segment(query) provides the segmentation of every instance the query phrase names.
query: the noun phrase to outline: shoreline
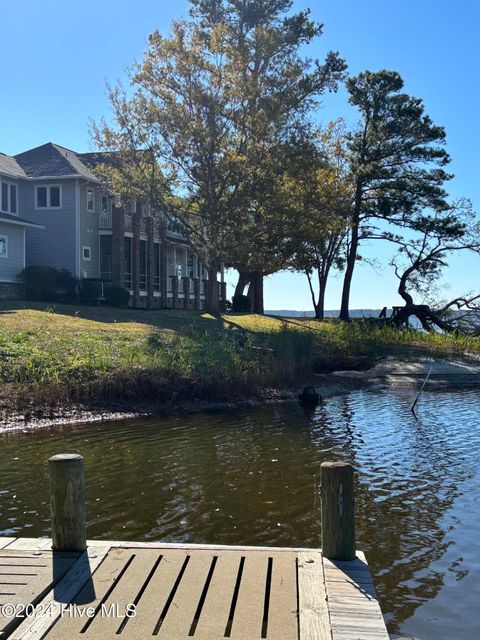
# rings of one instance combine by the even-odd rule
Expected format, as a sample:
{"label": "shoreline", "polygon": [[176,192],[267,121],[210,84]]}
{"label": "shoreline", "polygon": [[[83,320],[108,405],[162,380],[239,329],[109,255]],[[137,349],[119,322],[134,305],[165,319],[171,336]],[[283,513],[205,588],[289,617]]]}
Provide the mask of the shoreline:
{"label": "shoreline", "polygon": [[296,384],[283,388],[267,388],[257,395],[233,400],[212,402],[199,400],[158,404],[139,404],[130,408],[119,406],[88,408],[80,406],[70,408],[66,407],[51,413],[48,417],[26,417],[21,413],[11,415],[0,426],[0,434],[22,431],[26,432],[47,428],[88,425],[129,420],[135,420],[204,413],[218,413],[246,409],[254,409],[264,405],[294,402],[298,402],[298,395],[305,386],[313,385],[324,399],[373,386],[387,388],[400,384],[415,385],[419,388],[429,373],[427,390],[434,390],[463,387],[480,387],[480,362],[467,358],[446,361],[428,358],[415,361],[386,358],[367,371],[337,371],[330,373],[313,373]]}
{"label": "shoreline", "polygon": [[129,409],[120,407],[99,407],[95,409],[80,407],[65,408],[58,410],[47,417],[29,417],[26,421],[23,413],[13,414],[0,425],[0,434],[11,433],[21,431],[27,432],[49,428],[98,424],[128,420],[134,420],[186,415],[192,415],[200,413],[220,413],[237,410],[248,409],[254,409],[265,405],[298,402],[298,395],[305,386],[311,385],[316,386],[322,397],[327,398],[361,388],[365,386],[360,380],[342,380],[338,378],[321,381],[317,378],[330,378],[331,374],[312,374],[312,376],[304,379],[297,385],[285,388],[270,388],[265,390],[258,396],[227,401],[209,402],[196,401],[192,402],[166,403],[162,405],[146,404]]}

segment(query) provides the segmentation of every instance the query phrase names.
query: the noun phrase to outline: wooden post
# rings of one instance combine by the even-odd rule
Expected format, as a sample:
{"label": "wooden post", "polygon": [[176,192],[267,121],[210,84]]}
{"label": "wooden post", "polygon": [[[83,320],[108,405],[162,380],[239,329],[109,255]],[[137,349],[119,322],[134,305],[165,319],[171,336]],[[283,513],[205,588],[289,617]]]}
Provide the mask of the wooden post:
{"label": "wooden post", "polygon": [[179,305],[178,304],[178,276],[174,275],[175,276],[171,276],[172,284],[172,309],[177,309]]}
{"label": "wooden post", "polygon": [[48,464],[50,484],[51,525],[52,529],[52,549],[58,551],[77,551],[82,552],[86,550],[85,482],[84,477],[84,458],[77,454],[59,454],[50,458]]}
{"label": "wooden post", "polygon": [[355,554],[354,489],[353,467],[349,464],[341,462],[323,462],[321,466],[321,518],[322,540],[322,553],[326,558],[338,560],[355,560]]}
{"label": "wooden post", "polygon": [[190,278],[187,276],[182,278],[183,282],[184,302],[184,309],[188,311],[190,304]]}
{"label": "wooden post", "polygon": [[193,278],[193,288],[195,296],[194,309],[199,312],[201,306],[200,301],[200,279],[198,278]]}

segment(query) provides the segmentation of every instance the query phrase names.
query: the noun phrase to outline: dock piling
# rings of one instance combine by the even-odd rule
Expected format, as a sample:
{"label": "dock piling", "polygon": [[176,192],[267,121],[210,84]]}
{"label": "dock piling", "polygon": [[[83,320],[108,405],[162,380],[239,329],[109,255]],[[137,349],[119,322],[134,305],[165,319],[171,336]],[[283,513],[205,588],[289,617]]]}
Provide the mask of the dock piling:
{"label": "dock piling", "polygon": [[325,557],[332,560],[354,560],[356,556],[354,509],[354,487],[353,468],[351,464],[340,462],[323,462],[321,466],[321,517],[322,539],[322,552]]}
{"label": "dock piling", "polygon": [[52,532],[52,549],[58,551],[75,551],[82,552],[86,550],[85,482],[84,463],[83,456],[76,454],[59,454],[50,458],[48,464],[50,487],[51,522]]}

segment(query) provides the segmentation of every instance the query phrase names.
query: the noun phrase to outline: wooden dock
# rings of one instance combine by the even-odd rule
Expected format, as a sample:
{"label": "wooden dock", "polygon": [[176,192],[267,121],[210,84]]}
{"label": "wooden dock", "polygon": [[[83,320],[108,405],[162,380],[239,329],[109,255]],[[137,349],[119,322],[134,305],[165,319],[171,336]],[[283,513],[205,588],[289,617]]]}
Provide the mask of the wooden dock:
{"label": "wooden dock", "polygon": [[[119,638],[139,640],[154,637],[165,640],[262,640],[387,640],[388,636],[365,558],[360,552],[354,561],[332,561],[323,557],[320,550],[291,548],[242,547],[154,543],[89,541],[86,553],[51,551],[51,540],[44,538],[0,538],[0,619],[0,638],[14,640],[72,640],[79,638],[98,640]],[[20,616],[10,615],[7,605],[13,605]],[[128,613],[134,610],[136,616],[128,617]]]}
{"label": "wooden dock", "polygon": [[355,550],[354,473],[350,464],[339,462],[324,462],[321,466],[322,549],[261,547],[103,541],[87,541],[86,532],[84,460],[79,454],[60,454],[49,459],[52,538],[0,538],[0,639],[23,640],[115,640],[140,640],[157,637],[161,640],[360,640],[387,640],[388,636],[365,557]]}

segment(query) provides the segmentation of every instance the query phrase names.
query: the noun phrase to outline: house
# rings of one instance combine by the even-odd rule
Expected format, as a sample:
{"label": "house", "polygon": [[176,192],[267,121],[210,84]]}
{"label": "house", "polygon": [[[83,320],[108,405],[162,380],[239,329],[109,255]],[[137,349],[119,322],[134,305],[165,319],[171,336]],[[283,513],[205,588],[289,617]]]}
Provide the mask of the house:
{"label": "house", "polygon": [[[21,181],[19,198],[22,203],[22,213],[33,222],[26,232],[25,259],[26,265],[45,265],[67,270],[81,280],[97,279],[127,288],[131,295],[131,304],[136,307],[201,309],[204,305],[207,270],[198,252],[192,249],[185,232],[170,225],[162,212],[154,210],[143,200],[124,202],[113,196],[97,175],[96,168],[106,159],[102,153],[77,153],[52,142],[19,154],[5,162],[17,170]],[[220,299],[225,300],[225,282],[218,284]]]}
{"label": "house", "polygon": [[26,264],[26,230],[41,230],[42,226],[25,218],[26,205],[23,188],[26,181],[26,176],[23,170],[13,157],[0,153],[0,299],[23,297],[23,288],[16,277]]}

